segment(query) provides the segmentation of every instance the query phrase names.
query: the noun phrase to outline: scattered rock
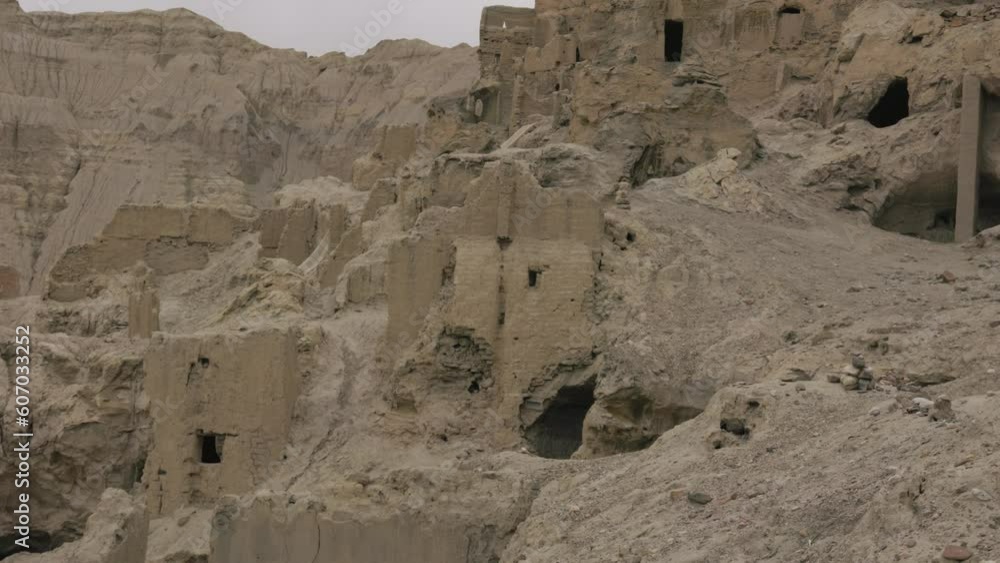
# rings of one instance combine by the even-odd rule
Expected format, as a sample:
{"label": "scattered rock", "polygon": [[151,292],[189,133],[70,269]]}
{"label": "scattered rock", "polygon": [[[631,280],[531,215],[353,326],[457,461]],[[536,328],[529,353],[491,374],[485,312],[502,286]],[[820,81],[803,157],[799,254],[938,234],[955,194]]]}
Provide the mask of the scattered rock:
{"label": "scattered rock", "polygon": [[858,377],[858,387],[860,392],[866,392],[869,390],[874,388],[873,381],[874,377],[874,373],[872,369],[866,366]]}
{"label": "scattered rock", "polygon": [[938,278],[940,282],[948,284],[952,284],[956,282],[958,278],[955,274],[949,271],[946,271],[940,274]]}
{"label": "scattered rock", "polygon": [[840,383],[846,391],[858,390],[859,381],[857,377],[846,375],[841,377]]}
{"label": "scattered rock", "polygon": [[981,489],[977,488],[972,488],[970,494],[978,500],[984,502],[990,502],[993,498],[991,494]]}
{"label": "scattered rock", "polygon": [[954,375],[937,372],[924,374],[912,374],[908,376],[910,382],[923,387],[942,384],[953,381],[957,378]]}
{"label": "scattered rock", "polygon": [[951,400],[943,396],[934,401],[929,411],[929,416],[932,421],[954,421],[956,417],[952,407]]}
{"label": "scattered rock", "polygon": [[973,463],[975,460],[975,455],[966,455],[961,458],[955,462],[954,466],[959,467]]}
{"label": "scattered rock", "polygon": [[898,402],[894,399],[890,399],[882,402],[876,405],[869,411],[869,415],[874,416],[879,416],[883,414],[888,414],[894,412],[899,406]]}
{"label": "scattered rock", "polygon": [[918,412],[922,414],[928,414],[930,410],[934,405],[934,402],[928,399],[920,397],[912,398],[912,406],[906,410],[911,413]]}
{"label": "scattered rock", "polygon": [[967,548],[953,545],[949,545],[944,550],[941,557],[949,561],[965,561],[972,558],[973,554]]}
{"label": "scattered rock", "polygon": [[852,367],[858,370],[863,370],[866,366],[865,357],[861,354],[856,353],[852,354],[851,363]]}
{"label": "scattered rock", "polygon": [[706,505],[712,502],[713,498],[709,495],[705,493],[699,492],[689,492],[687,496],[688,500],[692,503],[700,505]]}
{"label": "scattered rock", "polygon": [[813,377],[813,373],[807,371],[800,368],[791,368],[786,374],[781,377],[781,381],[788,382],[811,381]]}

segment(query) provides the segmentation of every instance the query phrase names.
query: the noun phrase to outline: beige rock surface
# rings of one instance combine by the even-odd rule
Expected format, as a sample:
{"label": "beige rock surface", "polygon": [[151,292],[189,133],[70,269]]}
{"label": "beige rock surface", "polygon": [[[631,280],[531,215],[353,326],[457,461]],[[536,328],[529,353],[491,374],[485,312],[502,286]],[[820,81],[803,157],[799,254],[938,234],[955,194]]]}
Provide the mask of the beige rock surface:
{"label": "beige rock surface", "polygon": [[[997,559],[1000,368],[1000,204],[999,10],[993,4],[922,0],[750,1],[537,0],[535,9],[487,8],[479,48],[440,49],[418,41],[389,41],[358,58],[272,50],[183,10],[113,14],[22,13],[11,0],[0,0],[0,319],[0,360],[14,374],[14,325],[32,325],[33,529],[40,554],[13,556],[12,561],[363,563],[938,561],[949,546],[969,550],[975,562]],[[964,245],[953,241],[963,76],[979,75],[989,102],[983,118],[981,234]],[[9,429],[14,427],[12,377],[0,378],[0,502],[12,499]]]}

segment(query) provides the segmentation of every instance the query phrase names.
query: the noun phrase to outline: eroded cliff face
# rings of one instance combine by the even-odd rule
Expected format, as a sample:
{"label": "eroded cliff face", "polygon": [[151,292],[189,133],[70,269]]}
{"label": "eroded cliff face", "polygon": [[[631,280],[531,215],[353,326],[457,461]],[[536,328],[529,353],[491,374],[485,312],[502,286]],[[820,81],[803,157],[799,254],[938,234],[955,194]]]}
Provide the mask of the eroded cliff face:
{"label": "eroded cliff face", "polygon": [[118,206],[125,204],[181,204],[209,202],[239,210],[270,203],[270,195],[282,185],[326,174],[349,178],[353,160],[369,150],[380,126],[425,123],[427,99],[464,93],[476,76],[472,48],[441,49],[418,41],[385,42],[362,57],[351,59],[335,53],[320,58],[266,48],[239,34],[226,32],[211,22],[185,10],[115,14],[20,13],[15,1],[4,3],[1,83],[4,159],[4,296],[42,293],[46,275],[67,248],[90,241],[109,222]]}
{"label": "eroded cliff face", "polygon": [[[985,561],[1000,546],[992,538],[996,434],[1000,260],[995,212],[997,8],[926,1],[743,2],[540,0],[534,9],[486,8],[478,48],[441,49],[418,42],[384,42],[360,58],[271,50],[184,11],[78,15],[23,14],[13,2],[0,2],[1,215],[0,312],[35,333],[35,539],[42,553],[15,561],[298,562],[735,561],[897,561],[969,554]],[[969,145],[980,188],[978,237],[955,245],[959,185],[967,181]],[[13,374],[12,327],[0,327],[0,357]],[[11,378],[0,383],[9,407]]]}

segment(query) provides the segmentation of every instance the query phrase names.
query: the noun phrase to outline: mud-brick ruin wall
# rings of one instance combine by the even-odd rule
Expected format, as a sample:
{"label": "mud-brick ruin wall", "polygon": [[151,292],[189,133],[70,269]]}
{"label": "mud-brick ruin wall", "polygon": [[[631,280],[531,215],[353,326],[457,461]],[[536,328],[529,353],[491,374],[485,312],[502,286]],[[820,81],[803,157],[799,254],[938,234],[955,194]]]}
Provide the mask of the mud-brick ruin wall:
{"label": "mud-brick ruin wall", "polygon": [[484,85],[491,86],[488,94],[480,95],[476,101],[482,105],[481,119],[490,123],[499,124],[509,123],[515,112],[516,85],[520,62],[527,48],[535,43],[536,23],[535,11],[530,9],[495,6],[485,8],[481,16],[479,54],[480,58],[481,78]]}
{"label": "mud-brick ruin wall", "polygon": [[521,9],[522,17],[514,22],[515,8],[491,7],[483,11],[481,34],[481,70],[484,83],[498,83],[500,105],[485,103],[483,120],[516,128],[525,115],[556,115],[560,96],[571,95],[575,79],[574,65],[580,61],[594,61],[601,65],[638,64],[663,72],[666,83],[678,62],[667,62],[668,39],[667,20],[683,23],[682,63],[694,59],[711,70],[719,65],[735,99],[751,102],[773,95],[790,67],[808,73],[819,70],[812,67],[826,45],[822,37],[833,34],[849,13],[848,2],[821,2],[817,0],[665,0],[638,0],[627,10],[602,9],[607,2],[595,0],[538,0],[534,11]]}
{"label": "mud-brick ruin wall", "polygon": [[[416,340],[434,303],[443,298],[439,330],[474,340],[490,367],[488,377],[496,390],[496,408],[514,436],[521,423],[519,415],[525,394],[544,386],[547,378],[555,377],[554,367],[591,359],[592,345],[587,304],[598,265],[604,226],[602,205],[587,193],[574,190],[547,190],[540,187],[523,162],[492,162],[485,167],[482,177],[474,183],[465,205],[431,238],[402,240],[391,247],[387,282],[389,319],[387,342],[399,351]],[[431,370],[431,377],[443,370]]]}
{"label": "mud-brick ruin wall", "polygon": [[[253,333],[196,335],[179,337],[156,333],[145,361],[146,382],[153,422],[154,446],[146,462],[147,502],[151,515],[167,514],[182,506],[208,503],[224,495],[244,493],[251,490],[268,476],[273,463],[280,460],[289,436],[293,407],[299,392],[299,374],[295,331],[272,329]],[[205,462],[203,441],[207,435],[214,440],[218,461]]]}

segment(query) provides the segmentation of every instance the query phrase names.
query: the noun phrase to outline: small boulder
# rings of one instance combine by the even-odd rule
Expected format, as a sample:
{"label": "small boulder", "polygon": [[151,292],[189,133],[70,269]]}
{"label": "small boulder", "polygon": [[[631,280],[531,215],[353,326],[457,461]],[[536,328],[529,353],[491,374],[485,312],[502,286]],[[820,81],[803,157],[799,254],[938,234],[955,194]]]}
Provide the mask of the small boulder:
{"label": "small boulder", "polygon": [[861,370],[865,368],[867,364],[863,355],[858,353],[854,353],[856,354],[852,354],[851,362],[851,366],[857,370]]}
{"label": "small boulder", "polygon": [[977,488],[970,489],[970,493],[973,497],[982,502],[990,502],[993,498],[991,494],[981,489]]}
{"label": "small boulder", "polygon": [[911,409],[908,409],[908,412],[919,412],[923,414],[927,414],[934,405],[934,402],[928,399],[920,397],[912,398],[912,405]]}
{"label": "small boulder", "polygon": [[841,384],[846,391],[850,391],[857,390],[859,385],[859,381],[857,377],[847,375],[841,376]]}
{"label": "small boulder", "polygon": [[781,377],[781,381],[786,382],[792,382],[807,381],[812,380],[813,374],[801,368],[790,368],[786,374]]}
{"label": "small boulder", "polygon": [[944,550],[941,557],[947,561],[965,561],[972,558],[973,554],[967,548],[953,545],[949,545]]}
{"label": "small boulder", "polygon": [[929,411],[929,416],[932,421],[953,421],[957,419],[952,408],[951,400],[943,396],[935,400]]}
{"label": "small boulder", "polygon": [[712,502],[713,498],[709,495],[705,493],[699,492],[689,492],[687,496],[688,500],[692,503],[700,505],[706,505]]}

